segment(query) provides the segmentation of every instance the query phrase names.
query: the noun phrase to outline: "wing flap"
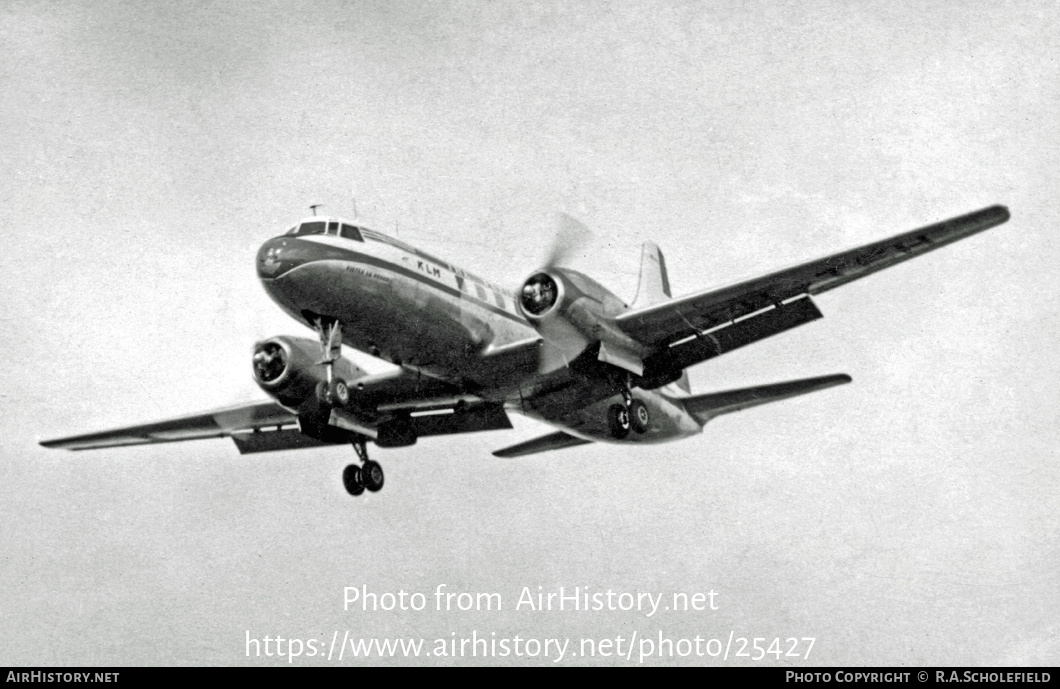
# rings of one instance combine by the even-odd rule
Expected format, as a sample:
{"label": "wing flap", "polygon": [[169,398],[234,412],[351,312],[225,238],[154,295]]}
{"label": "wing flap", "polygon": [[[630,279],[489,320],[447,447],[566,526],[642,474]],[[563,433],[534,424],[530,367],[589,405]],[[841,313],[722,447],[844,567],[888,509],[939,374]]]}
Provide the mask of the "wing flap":
{"label": "wing flap", "polygon": [[41,441],[42,447],[80,450],[189,440],[229,436],[236,432],[288,425],[296,422],[296,415],[275,402],[258,402],[150,423],[131,426],[99,432]]}
{"label": "wing flap", "polygon": [[645,360],[642,386],[651,389],[674,379],[675,374],[690,366],[823,317],[810,297],[803,297],[744,319],[726,327],[707,332],[662,348]]}
{"label": "wing flap", "polygon": [[245,433],[233,433],[231,437],[241,455],[284,450],[288,450],[329,446],[334,444],[324,442],[302,434],[297,428],[287,428],[277,431],[260,431]]}
{"label": "wing flap", "polygon": [[832,375],[798,380],[689,397],[682,400],[688,412],[694,416],[700,423],[704,423],[717,416],[738,411],[752,407],[793,397],[851,382],[851,376],[844,374]]}
{"label": "wing flap", "polygon": [[590,443],[591,441],[581,439],[561,431],[559,431],[492,452],[494,456],[507,458],[523,456],[531,454],[581,445]]}
{"label": "wing flap", "polygon": [[448,413],[426,414],[412,417],[412,425],[416,435],[421,437],[492,430],[511,429],[512,425],[502,405],[496,404],[482,404],[455,409]]}
{"label": "wing flap", "polygon": [[711,289],[623,313],[616,318],[617,325],[637,341],[650,346],[666,345],[802,295],[815,295],[892,266],[1003,223],[1009,219],[1009,212],[1004,206],[992,206],[978,211],[759,277],[719,288]]}

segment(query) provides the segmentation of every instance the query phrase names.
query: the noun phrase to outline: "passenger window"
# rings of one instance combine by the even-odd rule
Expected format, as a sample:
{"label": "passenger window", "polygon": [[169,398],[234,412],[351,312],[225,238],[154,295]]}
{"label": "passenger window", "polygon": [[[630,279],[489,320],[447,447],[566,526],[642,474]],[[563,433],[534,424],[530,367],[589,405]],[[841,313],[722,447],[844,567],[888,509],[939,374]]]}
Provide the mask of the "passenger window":
{"label": "passenger window", "polygon": [[358,228],[347,224],[342,224],[341,227],[340,233],[342,237],[362,242],[364,241]]}
{"label": "passenger window", "polygon": [[495,302],[500,309],[505,309],[505,304],[504,299],[499,293],[494,293]]}
{"label": "passenger window", "polygon": [[487,295],[485,289],[480,285],[476,284],[476,289],[478,297],[482,300],[487,302]]}

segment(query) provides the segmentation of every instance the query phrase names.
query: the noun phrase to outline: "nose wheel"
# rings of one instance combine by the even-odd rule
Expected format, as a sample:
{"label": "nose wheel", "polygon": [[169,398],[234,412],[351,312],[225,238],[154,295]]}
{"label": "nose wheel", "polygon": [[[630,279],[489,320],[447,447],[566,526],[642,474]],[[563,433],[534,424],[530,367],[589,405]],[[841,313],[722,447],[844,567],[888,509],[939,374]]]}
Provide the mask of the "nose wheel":
{"label": "nose wheel", "polygon": [[380,464],[368,458],[366,438],[362,436],[353,442],[353,446],[362,464],[359,466],[355,464],[348,465],[343,472],[343,484],[349,494],[353,496],[359,496],[366,490],[377,493],[384,485],[384,473]]}
{"label": "nose wheel", "polygon": [[350,402],[350,392],[347,383],[342,379],[338,377],[334,377],[329,381],[322,381],[317,385],[316,392],[319,401],[323,404],[329,407],[344,407]]}

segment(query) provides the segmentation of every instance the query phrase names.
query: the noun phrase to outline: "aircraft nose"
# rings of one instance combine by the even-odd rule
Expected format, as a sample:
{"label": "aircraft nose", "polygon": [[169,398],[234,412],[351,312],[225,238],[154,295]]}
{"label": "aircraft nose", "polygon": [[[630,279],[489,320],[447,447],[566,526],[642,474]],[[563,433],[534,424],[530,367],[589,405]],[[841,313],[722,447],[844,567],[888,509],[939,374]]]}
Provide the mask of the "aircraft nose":
{"label": "aircraft nose", "polygon": [[293,267],[293,253],[288,245],[288,237],[276,237],[265,242],[259,249],[256,259],[256,265],[259,278],[264,279],[273,279]]}

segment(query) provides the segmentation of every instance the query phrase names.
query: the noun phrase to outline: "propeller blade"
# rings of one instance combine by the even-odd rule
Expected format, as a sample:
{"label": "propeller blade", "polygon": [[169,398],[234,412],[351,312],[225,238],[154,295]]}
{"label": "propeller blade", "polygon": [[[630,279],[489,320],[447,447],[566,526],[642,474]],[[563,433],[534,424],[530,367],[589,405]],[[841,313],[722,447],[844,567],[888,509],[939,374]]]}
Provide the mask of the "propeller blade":
{"label": "propeller blade", "polygon": [[551,248],[544,266],[549,267],[566,265],[574,255],[592,240],[592,233],[584,224],[567,214],[562,212],[557,214],[557,220],[556,231]]}

